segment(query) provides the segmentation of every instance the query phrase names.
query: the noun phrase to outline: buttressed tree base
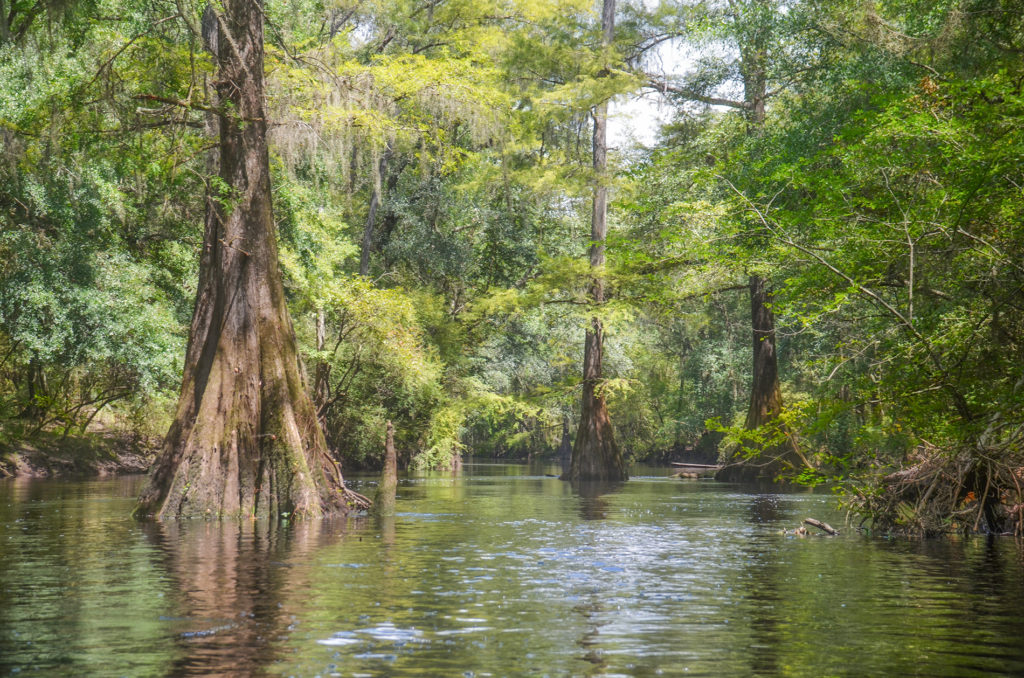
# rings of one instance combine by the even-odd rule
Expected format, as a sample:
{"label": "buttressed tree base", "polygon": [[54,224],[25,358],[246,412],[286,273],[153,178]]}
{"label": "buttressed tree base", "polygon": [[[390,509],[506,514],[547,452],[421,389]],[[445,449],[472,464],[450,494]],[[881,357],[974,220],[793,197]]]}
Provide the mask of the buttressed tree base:
{"label": "buttressed tree base", "polygon": [[327,453],[325,441],[300,371],[294,334],[284,299],[275,238],[267,144],[263,74],[263,17],[258,3],[225,0],[222,13],[209,9],[216,21],[219,113],[219,177],[228,190],[209,194],[198,290],[186,358],[186,367],[176,415],[148,485],[140,497],[136,515],[169,518],[195,516],[318,516],[346,509],[346,494],[340,472]]}

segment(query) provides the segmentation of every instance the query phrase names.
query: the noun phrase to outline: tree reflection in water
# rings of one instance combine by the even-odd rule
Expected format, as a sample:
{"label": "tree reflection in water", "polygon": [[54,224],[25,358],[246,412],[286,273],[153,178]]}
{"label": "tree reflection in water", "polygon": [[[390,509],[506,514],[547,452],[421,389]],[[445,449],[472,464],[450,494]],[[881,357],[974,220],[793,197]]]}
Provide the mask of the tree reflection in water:
{"label": "tree reflection in water", "polygon": [[277,659],[278,640],[290,632],[293,620],[283,598],[284,591],[301,589],[304,583],[293,580],[304,570],[290,568],[289,561],[302,561],[311,553],[343,538],[344,520],[305,521],[296,524],[225,520],[221,521],[171,521],[147,523],[145,529],[146,535],[162,554],[165,568],[181,598],[174,607],[184,611],[177,636],[180,653],[168,675],[251,675],[260,673]]}
{"label": "tree reflection in water", "polygon": [[576,641],[583,653],[579,658],[588,664],[584,670],[586,676],[594,676],[605,675],[608,665],[602,650],[603,643],[600,637],[601,628],[608,623],[603,618],[605,610],[603,603],[596,595],[590,595],[587,601],[573,607],[573,611],[583,617],[585,633]]}
{"label": "tree reflection in water", "polygon": [[[753,640],[748,655],[751,673],[755,675],[776,675],[779,671],[780,626],[785,622],[779,618],[781,597],[779,589],[779,578],[780,574],[773,558],[765,556],[765,545],[757,541],[750,541],[742,548],[749,576],[738,580],[744,589],[744,597],[750,602],[750,628]],[[753,524],[776,524],[786,518],[788,514],[780,504],[782,499],[777,495],[761,494],[752,497],[748,505],[748,519]]]}
{"label": "tree reflection in water", "polygon": [[615,493],[621,490],[624,484],[620,482],[586,481],[572,481],[572,490],[579,498],[579,513],[581,518],[585,520],[603,520],[607,518],[608,504],[607,496]]}
{"label": "tree reflection in water", "polygon": [[[586,663],[583,674],[588,676],[605,675],[608,665],[602,650],[601,629],[608,624],[605,605],[596,589],[587,592],[585,599],[571,609],[581,616],[583,633],[576,643],[583,653],[578,658]],[[578,510],[581,518],[587,522],[607,519],[609,507],[608,496],[620,491],[625,484],[620,482],[583,481],[573,481],[572,490],[579,498]]]}

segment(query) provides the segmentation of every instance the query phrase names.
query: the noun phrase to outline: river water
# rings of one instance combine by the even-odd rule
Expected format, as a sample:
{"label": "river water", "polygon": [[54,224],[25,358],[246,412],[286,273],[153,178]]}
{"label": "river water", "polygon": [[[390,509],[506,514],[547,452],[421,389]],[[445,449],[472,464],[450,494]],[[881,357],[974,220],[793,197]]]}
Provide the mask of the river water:
{"label": "river water", "polygon": [[[187,675],[386,676],[590,675],[829,676],[959,676],[1024,675],[1024,551],[1012,538],[911,541],[868,538],[846,528],[838,538],[783,535],[807,516],[843,525],[828,494],[753,493],[708,481],[682,481],[650,468],[617,489],[580,494],[548,474],[555,468],[470,464],[461,475],[427,474],[401,480],[396,517],[334,520],[274,527],[261,523],[187,521],[141,525],[128,517],[142,478],[89,481],[10,481],[0,484],[0,675],[137,676]],[[356,481],[357,490],[372,493],[372,483]]]}

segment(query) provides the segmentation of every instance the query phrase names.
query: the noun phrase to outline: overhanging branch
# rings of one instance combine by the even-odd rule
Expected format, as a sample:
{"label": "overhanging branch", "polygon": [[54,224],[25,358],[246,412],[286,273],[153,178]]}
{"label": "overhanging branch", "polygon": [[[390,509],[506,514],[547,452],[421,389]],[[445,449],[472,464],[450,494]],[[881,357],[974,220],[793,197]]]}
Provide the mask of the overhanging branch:
{"label": "overhanging branch", "polygon": [[753,110],[753,104],[749,102],[705,95],[687,87],[671,84],[665,78],[659,79],[649,74],[641,74],[647,78],[647,85],[663,93],[670,93],[694,101],[710,105],[723,106],[743,110]]}

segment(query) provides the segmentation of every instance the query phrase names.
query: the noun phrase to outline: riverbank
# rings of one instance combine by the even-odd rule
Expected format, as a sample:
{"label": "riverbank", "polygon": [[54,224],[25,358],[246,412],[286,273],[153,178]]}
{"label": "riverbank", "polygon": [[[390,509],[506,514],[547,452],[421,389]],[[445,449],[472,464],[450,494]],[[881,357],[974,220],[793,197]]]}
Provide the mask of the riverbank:
{"label": "riverbank", "polygon": [[65,437],[50,433],[42,433],[28,441],[22,441],[12,445],[0,445],[0,477],[101,477],[126,474],[145,473],[153,462],[161,441],[158,437],[148,437],[127,433],[101,432],[72,437]]}

